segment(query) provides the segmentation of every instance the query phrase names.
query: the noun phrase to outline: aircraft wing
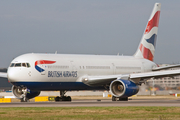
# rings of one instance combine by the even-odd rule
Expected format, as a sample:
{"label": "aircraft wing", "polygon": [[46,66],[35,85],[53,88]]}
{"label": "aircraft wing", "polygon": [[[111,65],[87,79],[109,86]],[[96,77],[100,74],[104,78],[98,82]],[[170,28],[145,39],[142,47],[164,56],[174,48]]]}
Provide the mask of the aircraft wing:
{"label": "aircraft wing", "polygon": [[1,72],[0,73],[0,77],[7,78],[7,73]]}
{"label": "aircraft wing", "polygon": [[112,75],[96,76],[86,76],[82,77],[82,82],[87,85],[90,86],[98,86],[109,85],[113,80],[120,79],[130,80],[137,84],[141,82],[139,81],[146,80],[152,78],[158,78],[167,77],[171,77],[175,76],[180,75],[180,70],[165,70],[163,71],[157,71],[151,72],[139,73],[127,74],[123,75],[123,74],[116,75]]}
{"label": "aircraft wing", "polygon": [[156,67],[151,70],[156,71],[163,70],[173,68],[180,67],[180,64],[175,64],[177,65],[171,65],[160,67]]}
{"label": "aircraft wing", "polygon": [[82,82],[87,85],[90,86],[100,86],[110,84],[112,81],[118,79],[116,78],[120,78],[123,76],[121,75],[105,75],[101,76],[83,76],[82,78]]}
{"label": "aircraft wing", "polygon": [[178,70],[170,70],[158,71],[152,72],[140,73],[130,74],[130,77],[129,78],[133,80],[134,79],[143,79],[156,78],[167,77],[171,77],[175,76],[180,75],[180,69]]}

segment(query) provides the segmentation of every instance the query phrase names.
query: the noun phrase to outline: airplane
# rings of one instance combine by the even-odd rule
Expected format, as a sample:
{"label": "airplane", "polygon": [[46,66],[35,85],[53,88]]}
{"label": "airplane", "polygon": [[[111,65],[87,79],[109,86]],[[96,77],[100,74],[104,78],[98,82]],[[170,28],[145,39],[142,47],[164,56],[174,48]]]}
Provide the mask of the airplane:
{"label": "airplane", "polygon": [[[9,82],[13,85],[12,90],[13,94],[23,102],[26,102],[30,99],[35,97],[39,95],[41,91],[60,91],[60,96],[55,97],[55,101],[71,101],[71,97],[64,94],[68,91],[87,90],[107,90],[111,92],[112,96],[112,101],[128,101],[128,97],[137,94],[139,90],[139,85],[140,85],[150,78],[168,77],[169,76],[171,77],[176,75],[180,75],[180,70],[170,70],[158,71],[158,65],[153,62],[155,51],[155,47],[157,36],[160,13],[161,5],[160,3],[155,3],[154,7],[149,19],[143,35],[137,50],[133,56],[127,56],[99,55],[63,54],[52,54],[30,53],[21,55],[16,58],[11,62],[9,67],[7,73],[0,73],[0,77],[7,77]],[[160,70],[165,69],[161,67]]]}

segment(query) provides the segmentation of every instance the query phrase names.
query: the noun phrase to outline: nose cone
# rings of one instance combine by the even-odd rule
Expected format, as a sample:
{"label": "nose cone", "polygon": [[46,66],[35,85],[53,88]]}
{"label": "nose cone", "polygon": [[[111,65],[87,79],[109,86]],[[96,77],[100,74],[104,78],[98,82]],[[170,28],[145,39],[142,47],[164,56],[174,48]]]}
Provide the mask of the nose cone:
{"label": "nose cone", "polygon": [[13,68],[9,67],[7,73],[7,75],[9,82],[17,82],[18,80],[18,76],[17,71]]}

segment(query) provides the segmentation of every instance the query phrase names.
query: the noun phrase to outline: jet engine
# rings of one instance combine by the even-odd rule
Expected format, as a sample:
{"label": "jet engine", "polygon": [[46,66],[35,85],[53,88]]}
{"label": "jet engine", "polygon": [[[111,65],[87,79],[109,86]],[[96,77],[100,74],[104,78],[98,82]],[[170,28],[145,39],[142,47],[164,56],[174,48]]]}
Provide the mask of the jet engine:
{"label": "jet engine", "polygon": [[139,88],[134,82],[127,80],[122,80],[121,79],[117,80],[112,81],[111,85],[110,83],[110,91],[112,94],[114,96],[118,98],[121,98],[119,97],[124,98],[129,97],[138,93],[139,89]]}
{"label": "jet engine", "polygon": [[40,93],[40,91],[31,91],[25,87],[22,87],[13,85],[12,87],[12,91],[15,96],[20,99],[26,98],[29,99],[33,98],[39,95]]}

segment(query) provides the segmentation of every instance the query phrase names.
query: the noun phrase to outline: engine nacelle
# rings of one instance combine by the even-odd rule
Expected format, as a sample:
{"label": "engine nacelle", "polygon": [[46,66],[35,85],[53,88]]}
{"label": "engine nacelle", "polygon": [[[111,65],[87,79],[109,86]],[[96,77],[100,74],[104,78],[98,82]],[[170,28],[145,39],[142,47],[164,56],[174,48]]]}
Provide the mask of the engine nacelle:
{"label": "engine nacelle", "polygon": [[111,92],[113,96],[117,97],[126,98],[124,97],[129,97],[138,93],[139,89],[139,88],[134,82],[127,80],[123,80],[119,79],[121,80],[116,80],[112,81],[112,83],[110,85],[110,92]]}
{"label": "engine nacelle", "polygon": [[29,99],[33,98],[39,95],[40,93],[40,91],[31,91],[28,89],[24,87],[17,86],[13,85],[12,87],[12,91],[15,96],[20,99],[22,99],[24,97],[24,93],[26,93],[26,98]]}

